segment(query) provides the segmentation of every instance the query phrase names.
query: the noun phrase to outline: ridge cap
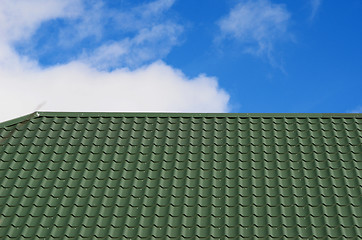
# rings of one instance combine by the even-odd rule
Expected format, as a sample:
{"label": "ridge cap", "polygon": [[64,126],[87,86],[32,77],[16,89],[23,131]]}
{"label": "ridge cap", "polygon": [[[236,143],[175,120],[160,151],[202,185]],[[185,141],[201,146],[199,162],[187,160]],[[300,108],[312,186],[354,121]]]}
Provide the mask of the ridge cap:
{"label": "ridge cap", "polygon": [[362,118],[362,113],[207,113],[185,112],[59,112],[53,111],[47,112],[43,112],[35,112],[38,116],[51,117],[262,117],[295,118],[321,118],[325,117],[346,118]]}

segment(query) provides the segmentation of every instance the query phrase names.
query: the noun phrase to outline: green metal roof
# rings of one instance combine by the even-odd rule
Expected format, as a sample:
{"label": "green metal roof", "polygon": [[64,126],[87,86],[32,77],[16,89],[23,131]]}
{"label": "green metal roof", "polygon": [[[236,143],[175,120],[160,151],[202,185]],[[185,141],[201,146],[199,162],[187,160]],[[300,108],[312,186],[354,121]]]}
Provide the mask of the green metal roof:
{"label": "green metal roof", "polygon": [[124,238],[212,238],[216,239],[229,238],[347,238],[356,239],[362,237],[362,114],[203,114],[163,113],[56,113],[39,112],[0,124],[0,238]]}

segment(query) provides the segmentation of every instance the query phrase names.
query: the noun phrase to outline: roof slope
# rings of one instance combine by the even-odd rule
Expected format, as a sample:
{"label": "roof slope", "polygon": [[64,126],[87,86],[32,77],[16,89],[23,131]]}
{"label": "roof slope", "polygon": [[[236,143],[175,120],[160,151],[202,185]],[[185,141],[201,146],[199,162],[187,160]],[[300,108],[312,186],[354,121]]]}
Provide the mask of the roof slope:
{"label": "roof slope", "polygon": [[362,114],[218,114],[60,113],[36,113],[25,117],[0,125],[0,238],[34,238],[38,237],[71,238],[151,238],[235,238],[264,237],[277,238],[283,237],[306,238],[357,238],[362,235]]}

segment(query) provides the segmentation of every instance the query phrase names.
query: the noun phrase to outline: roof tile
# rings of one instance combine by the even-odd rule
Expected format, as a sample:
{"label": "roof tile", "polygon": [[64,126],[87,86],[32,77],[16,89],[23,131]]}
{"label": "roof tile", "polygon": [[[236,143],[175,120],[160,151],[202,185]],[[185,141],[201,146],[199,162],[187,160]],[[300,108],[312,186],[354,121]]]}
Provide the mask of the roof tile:
{"label": "roof tile", "polygon": [[205,114],[121,113],[36,113],[0,125],[0,238],[41,238],[50,236],[54,238],[219,238],[282,237],[305,238],[356,238],[362,234],[362,114]]}

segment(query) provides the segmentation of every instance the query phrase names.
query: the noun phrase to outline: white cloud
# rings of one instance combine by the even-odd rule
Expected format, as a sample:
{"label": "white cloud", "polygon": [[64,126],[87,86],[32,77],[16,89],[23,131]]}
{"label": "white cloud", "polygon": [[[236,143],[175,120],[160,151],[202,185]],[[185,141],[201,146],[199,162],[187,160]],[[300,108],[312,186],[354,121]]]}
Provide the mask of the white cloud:
{"label": "white cloud", "polygon": [[311,11],[310,20],[313,20],[315,17],[321,5],[322,1],[323,0],[310,0]]}
{"label": "white cloud", "polygon": [[[117,42],[113,45],[100,46],[97,50],[104,48],[109,54],[95,52],[93,56],[89,55],[88,59],[82,58],[68,63],[45,68],[41,67],[35,59],[19,55],[12,46],[15,41],[26,41],[43,22],[52,19],[78,16],[79,13],[84,14],[79,2],[59,0],[44,1],[38,0],[13,1],[4,1],[6,7],[0,8],[1,33],[0,38],[0,83],[1,87],[0,102],[0,122],[15,117],[34,111],[39,104],[46,103],[38,110],[57,111],[140,111],[193,112],[228,112],[228,105],[229,95],[218,86],[217,79],[202,74],[195,78],[189,78],[180,71],[160,61],[131,70],[127,68],[116,68],[111,72],[100,70],[94,67],[95,63],[112,64],[115,58],[119,62],[119,56],[127,55],[132,59],[142,58],[151,59],[147,56],[140,56],[142,49],[148,49],[144,45],[146,41],[176,42],[178,36],[172,34],[173,24],[169,22],[162,23],[158,22],[150,28],[147,24],[137,28],[135,37],[124,40],[127,44],[123,46]],[[174,1],[159,0],[155,1],[150,12],[154,12],[166,7]],[[166,50],[160,50],[145,52],[156,58],[168,53],[173,45],[169,44]],[[27,15],[25,9],[39,9],[43,9]],[[92,61],[97,55],[104,59],[101,61]],[[20,14],[19,9],[25,13],[24,20]],[[158,51],[166,51],[159,55]],[[119,51],[113,56],[113,51]]]}
{"label": "white cloud", "polygon": [[97,39],[101,39],[104,30],[104,26],[102,25],[102,21],[106,21],[110,17],[108,12],[104,10],[104,5],[102,1],[92,1],[86,2],[90,5],[85,4],[84,0],[78,0],[80,3],[78,8],[78,12],[77,16],[67,20],[73,21],[68,26],[61,29],[59,35],[58,43],[51,42],[53,45],[57,44],[61,47],[69,47],[82,40],[90,36],[96,37]]}
{"label": "white cloud", "polygon": [[252,1],[248,1],[242,1],[233,8],[227,16],[221,19],[218,23],[222,34],[221,38],[229,38],[234,39],[243,44],[245,44],[245,51],[259,55],[264,54],[268,54],[273,50],[273,46],[276,40],[280,39],[286,36],[287,32],[288,22],[290,18],[290,14],[282,4],[274,4],[267,0],[260,0]]}
{"label": "white cloud", "polygon": [[[104,44],[90,53],[86,55],[86,62],[98,68],[113,68],[119,66],[129,66],[133,67],[138,66],[148,61],[161,58],[167,55],[170,51],[172,47],[178,44],[178,39],[183,31],[182,26],[168,19],[165,19],[165,14],[174,4],[175,0],[158,0],[134,7],[125,11],[121,11],[111,14],[111,19],[115,22],[115,27],[121,30],[135,33],[133,37],[129,37],[116,41]],[[104,55],[105,52],[113,52],[110,54]],[[106,12],[102,15],[106,16],[109,12]]]}
{"label": "white cloud", "polygon": [[182,27],[176,24],[170,23],[164,23],[147,28],[141,29],[135,37],[123,39],[120,41],[105,44],[94,50],[93,52],[86,54],[80,59],[99,69],[104,69],[113,68],[119,66],[137,66],[150,60],[162,58],[168,54],[173,46],[177,44],[178,40],[177,36],[179,36],[182,31]]}
{"label": "white cloud", "polygon": [[1,41],[14,41],[28,37],[33,34],[36,28],[44,21],[57,18],[74,17],[80,13],[80,0],[30,0],[2,0],[0,6],[0,31]]}
{"label": "white cloud", "polygon": [[117,22],[117,27],[124,30],[130,30],[128,31],[143,29],[146,27],[152,26],[154,23],[164,18],[164,13],[172,7],[175,1],[176,0],[157,0],[152,2],[151,2],[140,5],[126,10],[128,11],[116,11],[111,14],[107,13],[109,16]]}
{"label": "white cloud", "polygon": [[[100,69],[113,69],[116,67],[138,67],[145,63],[165,57],[170,52],[171,48],[179,43],[179,37],[183,31],[182,26],[166,16],[167,11],[172,7],[174,0],[158,0],[126,8],[109,9],[103,1],[85,1],[78,0],[77,9],[71,9],[73,13],[72,18],[68,18],[66,24],[61,28],[54,31],[58,38],[52,38],[49,42],[41,43],[46,53],[46,47],[54,48],[55,46],[65,50],[70,49],[85,39],[90,40],[92,48],[83,47],[81,55],[79,59]],[[22,47],[27,52],[34,53],[32,49],[36,44],[36,40]],[[105,32],[114,36],[112,39],[104,38]]]}

